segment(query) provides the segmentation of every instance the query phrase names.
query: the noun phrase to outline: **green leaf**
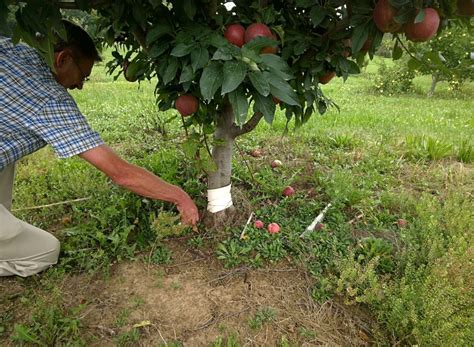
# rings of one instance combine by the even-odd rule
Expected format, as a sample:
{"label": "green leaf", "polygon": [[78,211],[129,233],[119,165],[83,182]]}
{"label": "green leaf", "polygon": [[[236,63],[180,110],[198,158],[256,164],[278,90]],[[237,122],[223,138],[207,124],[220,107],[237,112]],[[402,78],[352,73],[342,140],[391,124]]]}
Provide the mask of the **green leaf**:
{"label": "green leaf", "polygon": [[193,46],[192,44],[179,43],[173,49],[170,54],[171,55],[175,57],[182,57],[187,55],[192,52]]}
{"label": "green leaf", "polygon": [[208,63],[209,59],[209,54],[207,49],[201,46],[199,46],[191,52],[191,59],[193,71],[195,72],[199,69],[203,68]]}
{"label": "green leaf", "polygon": [[264,73],[270,85],[270,90],[272,95],[276,97],[285,103],[289,105],[300,106],[297,95],[291,86],[284,80],[278,76],[265,71]]}
{"label": "green leaf", "polygon": [[276,55],[270,54],[261,54],[262,63],[266,65],[271,72],[277,75],[284,80],[289,80],[293,78],[291,71],[285,60],[280,57]]}
{"label": "green leaf", "polygon": [[225,61],[232,60],[232,56],[229,51],[227,51],[224,49],[218,49],[214,54],[212,58],[212,60],[223,60]]}
{"label": "green leaf", "polygon": [[265,97],[269,95],[270,91],[270,87],[268,82],[266,79],[266,75],[259,71],[253,71],[249,73],[249,78],[252,84],[258,92],[259,93]]}
{"label": "green leaf", "polygon": [[149,45],[164,35],[171,33],[172,31],[171,27],[166,23],[159,23],[152,28],[154,29],[149,30],[146,36],[146,44]]}
{"label": "green leaf", "polygon": [[353,33],[352,40],[352,50],[353,54],[354,54],[358,53],[368,38],[369,31],[367,25],[362,25],[355,28]]}
{"label": "green leaf", "polygon": [[144,7],[142,6],[133,6],[132,13],[133,13],[133,17],[138,24],[143,28],[145,28],[147,20],[147,14]]}
{"label": "green leaf", "polygon": [[415,18],[414,23],[419,23],[423,21],[425,17],[425,13],[424,9],[421,9],[418,13],[416,17]]}
{"label": "green leaf", "polygon": [[399,45],[397,40],[393,48],[392,54],[392,58],[393,60],[397,60],[401,58],[403,54],[402,48]]}
{"label": "green leaf", "polygon": [[200,87],[201,93],[205,101],[211,101],[219,87],[222,85],[223,73],[223,67],[221,63],[216,62],[212,62],[204,69],[200,79]]}
{"label": "green leaf", "polygon": [[272,96],[269,95],[265,97],[258,93],[254,93],[253,95],[255,100],[254,111],[262,113],[266,122],[270,124],[272,124],[274,117],[276,109],[276,106],[274,101],[273,100]]}
{"label": "green leaf", "polygon": [[237,125],[243,125],[247,117],[248,109],[248,101],[245,94],[244,89],[241,85],[240,87],[235,90],[229,94],[229,100],[232,106],[233,111],[235,119]]}
{"label": "green leaf", "polygon": [[318,26],[324,19],[326,15],[326,12],[322,7],[316,6],[312,8],[310,12],[310,16],[312,23],[314,27]]}
{"label": "green leaf", "polygon": [[163,82],[165,85],[172,81],[175,77],[177,73],[178,67],[178,59],[174,58],[175,57],[170,57],[167,62],[167,66],[163,75]]}
{"label": "green leaf", "polygon": [[196,13],[197,8],[194,0],[184,0],[183,7],[185,12],[189,19],[193,19]]}
{"label": "green leaf", "polygon": [[413,58],[411,58],[408,62],[407,64],[408,68],[412,70],[416,70],[421,67],[422,63],[422,62],[417,59]]}
{"label": "green leaf", "polygon": [[254,53],[259,54],[262,49],[266,47],[274,47],[278,45],[278,42],[275,40],[267,37],[261,36],[259,36],[254,38],[254,39],[247,43],[241,48],[244,49],[252,50]]}
{"label": "green leaf", "polygon": [[193,71],[190,65],[187,65],[183,67],[180,78],[179,82],[180,84],[191,81],[193,79],[194,75]]}
{"label": "green leaf", "polygon": [[235,90],[242,82],[245,78],[247,71],[247,64],[241,61],[228,61],[224,63],[223,74],[223,80],[221,94],[222,95],[229,93]]}
{"label": "green leaf", "polygon": [[149,57],[153,59],[158,57],[164,53],[169,47],[169,44],[170,43],[162,41],[164,42],[159,42],[152,45],[148,53]]}

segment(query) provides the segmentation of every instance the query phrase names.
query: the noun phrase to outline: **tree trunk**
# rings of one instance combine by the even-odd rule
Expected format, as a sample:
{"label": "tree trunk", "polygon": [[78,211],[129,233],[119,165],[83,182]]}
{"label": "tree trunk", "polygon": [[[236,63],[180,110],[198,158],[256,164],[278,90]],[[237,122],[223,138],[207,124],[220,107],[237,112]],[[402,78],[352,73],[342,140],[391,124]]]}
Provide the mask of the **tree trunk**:
{"label": "tree trunk", "polygon": [[219,116],[216,130],[214,134],[214,139],[216,142],[212,150],[212,156],[217,166],[217,170],[208,174],[208,189],[217,189],[229,185],[231,182],[232,158],[234,139],[232,131],[233,129],[233,112],[230,104],[225,104]]}
{"label": "tree trunk", "polygon": [[437,74],[432,74],[432,80],[431,87],[428,93],[427,94],[428,97],[432,97],[434,94],[435,89],[438,81],[438,77]]}

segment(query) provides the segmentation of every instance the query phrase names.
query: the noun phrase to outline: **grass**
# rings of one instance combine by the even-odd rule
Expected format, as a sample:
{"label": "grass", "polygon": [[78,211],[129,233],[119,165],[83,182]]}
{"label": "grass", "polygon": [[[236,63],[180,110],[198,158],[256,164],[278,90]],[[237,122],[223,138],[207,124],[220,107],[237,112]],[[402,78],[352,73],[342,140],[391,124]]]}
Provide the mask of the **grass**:
{"label": "grass", "polygon": [[[428,77],[416,77],[414,93],[388,97],[376,95],[370,88],[377,70],[376,61],[361,75],[344,82],[339,78],[323,88],[339,104],[341,111],[333,109],[323,116],[314,115],[304,127],[291,130],[287,137],[281,137],[285,127],[285,115],[280,111],[273,125],[261,123],[253,133],[237,140],[242,152],[258,147],[264,150],[264,158],[254,159],[234,153],[233,181],[254,213],[266,223],[277,222],[282,226],[281,234],[271,235],[249,226],[246,240],[240,240],[241,226],[223,226],[224,231],[210,239],[194,235],[186,242],[197,250],[211,247],[216,257],[228,268],[244,265],[257,267],[290,258],[304,266],[314,281],[311,296],[320,303],[339,295],[347,305],[362,305],[370,309],[374,322],[374,341],[381,344],[402,343],[429,345],[469,345],[474,338],[472,330],[473,254],[473,189],[474,85],[466,84],[461,94],[451,95],[446,84],[440,83],[434,98],[424,97],[430,82]],[[66,272],[95,272],[108,269],[110,263],[146,255],[147,263],[172,263],[172,253],[160,243],[161,238],[184,234],[173,223],[173,207],[165,203],[143,199],[114,186],[101,174],[79,159],[57,160],[49,147],[22,160],[18,166],[14,206],[18,217],[54,233],[62,240],[61,264],[40,277],[53,290],[49,300],[32,305],[33,292],[22,295],[21,306],[30,310],[30,318],[16,323],[14,315],[0,313],[0,337],[14,343],[86,345],[90,337],[83,332],[80,319],[82,307],[61,307],[60,284]],[[138,88],[121,77],[114,83],[99,64],[83,91],[73,91],[74,97],[91,124],[113,148],[130,161],[146,167],[168,181],[180,185],[194,197],[201,209],[205,208],[203,176],[184,155],[181,145],[185,138],[174,110],[164,114],[156,111],[153,99],[153,84],[145,82]],[[324,228],[303,240],[298,236],[328,202],[334,204],[324,222]],[[247,322],[255,330],[274,319],[275,311],[264,308]],[[132,329],[116,337],[117,345],[139,343],[139,330]],[[84,197],[90,198],[79,203],[32,210],[23,208]],[[289,183],[298,191],[292,198],[281,198],[281,191]],[[234,335],[214,341],[214,345],[239,345]],[[281,159],[284,165],[274,171],[268,166],[272,159]],[[126,310],[117,318],[117,326],[124,325],[130,312]],[[161,272],[157,277],[157,286],[164,286]],[[292,345],[282,335],[280,345]],[[398,219],[407,220],[406,226],[399,227]],[[181,283],[173,282],[171,286],[178,291]],[[25,281],[35,287],[35,278]],[[311,338],[316,332],[302,332]]]}

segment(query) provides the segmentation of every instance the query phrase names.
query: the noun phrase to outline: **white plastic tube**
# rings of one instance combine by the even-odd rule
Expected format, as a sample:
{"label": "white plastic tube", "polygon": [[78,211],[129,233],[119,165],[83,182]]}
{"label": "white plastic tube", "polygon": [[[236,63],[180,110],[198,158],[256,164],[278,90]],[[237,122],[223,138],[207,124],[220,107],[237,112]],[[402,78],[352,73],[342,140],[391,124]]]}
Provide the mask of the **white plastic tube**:
{"label": "white plastic tube", "polygon": [[233,205],[231,193],[231,183],[227,186],[215,189],[208,189],[207,193],[208,199],[208,203],[207,210],[212,213],[216,213],[223,210],[227,209]]}

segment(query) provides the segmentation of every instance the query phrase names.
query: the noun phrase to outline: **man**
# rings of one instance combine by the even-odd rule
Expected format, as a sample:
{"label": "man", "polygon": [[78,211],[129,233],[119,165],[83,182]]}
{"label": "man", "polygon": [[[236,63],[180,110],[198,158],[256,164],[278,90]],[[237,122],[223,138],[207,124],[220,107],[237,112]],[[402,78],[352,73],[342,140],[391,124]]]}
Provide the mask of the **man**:
{"label": "man", "polygon": [[59,252],[59,241],[52,235],[16,218],[9,212],[12,204],[12,191],[15,162],[49,143],[60,158],[72,157],[78,155],[104,173],[115,183],[135,193],[145,197],[167,201],[176,204],[181,216],[182,222],[194,227],[199,219],[197,207],[187,193],[178,187],[162,180],[148,171],[124,161],[110,148],[105,144],[96,132],[92,131],[66,89],[81,89],[91,72],[94,62],[101,60],[92,40],[84,30],[69,22],[64,21],[68,37],[67,42],[59,42],[55,47],[53,72],[35,50],[23,44],[14,46],[10,39],[0,36],[0,276],[18,275],[25,277],[35,274],[57,263]]}

